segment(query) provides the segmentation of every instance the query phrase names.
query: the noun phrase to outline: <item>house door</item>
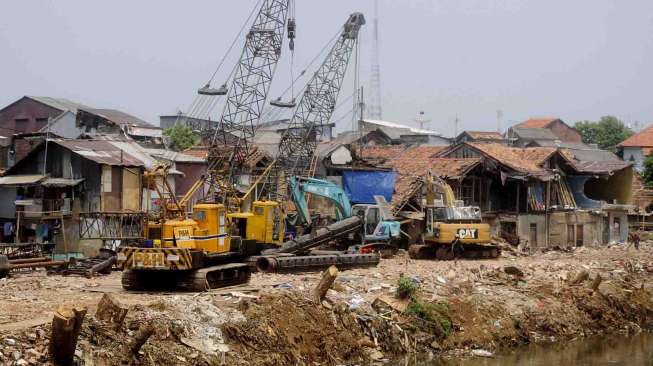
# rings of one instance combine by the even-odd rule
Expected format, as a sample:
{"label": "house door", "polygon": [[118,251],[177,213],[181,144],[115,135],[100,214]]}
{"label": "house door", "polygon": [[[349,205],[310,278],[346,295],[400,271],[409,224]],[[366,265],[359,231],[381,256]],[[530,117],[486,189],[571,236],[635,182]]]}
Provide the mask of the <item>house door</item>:
{"label": "house door", "polygon": [[529,227],[529,231],[530,245],[531,248],[534,248],[538,246],[537,239],[537,224],[535,223],[531,223]]}
{"label": "house door", "polygon": [[134,169],[124,168],[122,174],[122,210],[127,211],[139,211],[141,202],[140,195],[140,169]]}
{"label": "house door", "polygon": [[576,246],[583,246],[584,242],[584,226],[582,225],[577,225],[576,228]]}
{"label": "house door", "polygon": [[603,244],[608,244],[610,240],[609,239],[609,234],[610,224],[609,217],[604,217],[603,220],[603,225],[602,236]]}

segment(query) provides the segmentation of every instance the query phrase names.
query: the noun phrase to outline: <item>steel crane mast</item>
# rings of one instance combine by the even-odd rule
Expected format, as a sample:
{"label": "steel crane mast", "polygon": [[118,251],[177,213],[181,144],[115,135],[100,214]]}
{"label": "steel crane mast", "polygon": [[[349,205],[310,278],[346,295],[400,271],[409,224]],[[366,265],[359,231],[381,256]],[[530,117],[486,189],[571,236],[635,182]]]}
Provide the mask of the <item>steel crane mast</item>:
{"label": "steel crane mast", "polygon": [[245,44],[228,89],[226,103],[218,127],[211,140],[208,159],[211,182],[220,181],[228,185],[233,185],[235,179],[241,170],[243,164],[252,151],[251,142],[268,95],[269,89],[281,54],[290,0],[264,0],[252,26],[246,36]]}
{"label": "steel crane mast", "polygon": [[348,18],[340,35],[321,66],[313,76],[306,87],[299,103],[280,142],[277,163],[284,177],[278,177],[282,180],[292,175],[303,175],[310,170],[311,164],[317,145],[319,132],[330,120],[335,109],[337,100],[347,69],[352,52],[357,42],[360,29],[366,22],[363,13],[353,13]]}

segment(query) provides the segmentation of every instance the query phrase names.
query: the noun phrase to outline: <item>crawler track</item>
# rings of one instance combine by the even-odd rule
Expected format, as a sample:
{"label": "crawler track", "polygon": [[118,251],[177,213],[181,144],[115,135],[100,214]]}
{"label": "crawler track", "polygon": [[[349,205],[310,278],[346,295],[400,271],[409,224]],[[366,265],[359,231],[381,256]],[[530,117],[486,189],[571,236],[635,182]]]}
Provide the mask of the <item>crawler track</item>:
{"label": "crawler track", "polygon": [[458,258],[471,259],[492,259],[500,257],[500,248],[494,245],[472,244],[459,244],[457,243],[452,245],[442,244],[411,245],[409,248],[409,256],[413,259],[426,259],[449,260],[453,260]]}
{"label": "crawler track", "polygon": [[248,282],[251,274],[249,266],[244,263],[232,263],[228,264],[220,265],[195,270],[183,271],[128,270],[123,272],[122,279],[122,285],[125,290],[136,291],[142,291],[181,290],[195,292],[202,292],[212,289],[240,284]]}

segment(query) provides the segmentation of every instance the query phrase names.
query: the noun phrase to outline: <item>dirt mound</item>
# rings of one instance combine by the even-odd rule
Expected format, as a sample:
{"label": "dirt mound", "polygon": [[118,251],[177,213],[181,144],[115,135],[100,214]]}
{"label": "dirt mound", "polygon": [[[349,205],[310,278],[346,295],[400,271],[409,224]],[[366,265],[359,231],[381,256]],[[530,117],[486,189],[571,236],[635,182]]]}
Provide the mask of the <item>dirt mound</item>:
{"label": "dirt mound", "polygon": [[222,326],[222,332],[231,347],[239,355],[238,359],[231,360],[231,364],[268,365],[279,365],[326,364],[332,365],[348,363],[364,363],[368,358],[362,346],[369,343],[361,332],[354,315],[341,305],[329,310],[315,304],[298,293],[285,293],[278,295],[263,295],[260,299],[247,303],[244,310],[246,321],[229,323]]}

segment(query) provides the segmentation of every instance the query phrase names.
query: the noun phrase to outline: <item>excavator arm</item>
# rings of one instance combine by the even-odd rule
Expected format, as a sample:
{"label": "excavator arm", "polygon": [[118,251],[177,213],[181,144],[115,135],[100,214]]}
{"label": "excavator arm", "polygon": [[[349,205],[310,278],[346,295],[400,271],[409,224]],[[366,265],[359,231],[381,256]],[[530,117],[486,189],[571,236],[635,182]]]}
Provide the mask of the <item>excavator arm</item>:
{"label": "excavator arm", "polygon": [[343,189],[328,181],[311,178],[292,176],[289,180],[289,188],[292,200],[297,210],[299,221],[304,224],[311,225],[311,216],[305,196],[306,193],[325,198],[335,204],[338,221],[352,216],[352,207],[349,199]]}
{"label": "excavator arm", "polygon": [[426,185],[427,195],[427,205],[435,205],[436,191],[439,189],[442,193],[443,202],[445,207],[454,207],[455,197],[454,193],[450,185],[446,183],[443,179],[429,172],[427,181]]}

